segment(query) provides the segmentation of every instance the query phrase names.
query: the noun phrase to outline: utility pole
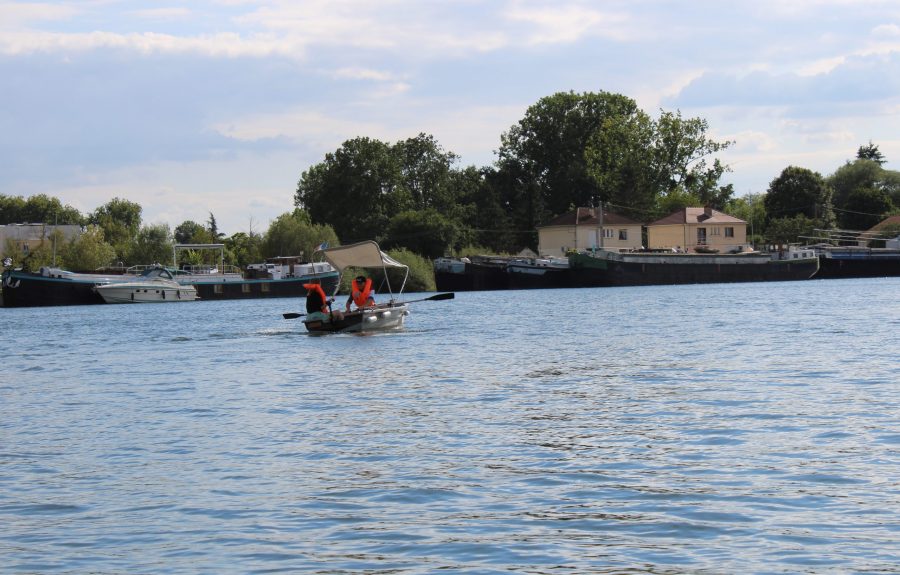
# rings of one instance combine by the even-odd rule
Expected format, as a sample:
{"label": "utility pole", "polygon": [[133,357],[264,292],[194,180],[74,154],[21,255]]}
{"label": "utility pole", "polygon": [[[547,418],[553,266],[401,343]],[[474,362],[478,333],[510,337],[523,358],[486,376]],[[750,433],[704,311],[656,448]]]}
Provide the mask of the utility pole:
{"label": "utility pole", "polygon": [[603,220],[603,204],[602,200],[597,203],[599,203],[598,212],[598,229],[600,237],[599,240],[599,246],[601,250],[604,248],[604,241]]}

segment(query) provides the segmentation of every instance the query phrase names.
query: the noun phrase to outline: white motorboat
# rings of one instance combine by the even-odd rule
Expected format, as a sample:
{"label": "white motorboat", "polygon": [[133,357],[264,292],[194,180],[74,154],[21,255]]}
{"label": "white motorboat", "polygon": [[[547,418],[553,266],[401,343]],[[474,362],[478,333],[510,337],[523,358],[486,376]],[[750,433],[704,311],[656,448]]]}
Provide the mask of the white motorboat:
{"label": "white motorboat", "polygon": [[95,286],[94,290],[101,296],[106,303],[156,303],[193,301],[198,299],[196,289],[191,285],[183,285],[176,282],[172,274],[164,268],[159,267],[146,270],[136,281],[118,282]]}

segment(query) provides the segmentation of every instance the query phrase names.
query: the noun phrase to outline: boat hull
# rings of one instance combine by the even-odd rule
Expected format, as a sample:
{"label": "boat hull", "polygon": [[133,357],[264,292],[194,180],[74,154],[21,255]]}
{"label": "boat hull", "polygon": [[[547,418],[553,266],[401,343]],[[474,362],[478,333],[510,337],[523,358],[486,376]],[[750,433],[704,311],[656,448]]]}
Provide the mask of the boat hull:
{"label": "boat hull", "polygon": [[[94,274],[74,274],[49,277],[41,274],[16,270],[5,270],[2,277],[3,307],[30,307],[104,304],[103,298],[94,290],[95,286],[128,281],[134,278]],[[200,300],[219,300],[286,297],[305,297],[307,290],[302,286],[314,277],[320,280],[326,293],[333,293],[338,284],[339,274],[333,271],[310,276],[278,279],[235,279],[210,277],[199,280],[179,280],[180,284],[193,286]]]}
{"label": "boat hull", "polygon": [[503,266],[495,264],[485,265],[470,263],[455,268],[445,265],[435,269],[436,288],[440,291],[460,291],[580,287],[598,287],[782,281],[803,280],[810,279],[818,270],[819,262],[816,257],[776,260],[766,254],[754,253],[740,255],[636,253],[599,252],[595,254],[574,254],[569,256],[569,268],[526,266],[513,262]]}
{"label": "boat hull", "polygon": [[335,316],[331,321],[314,320],[310,321],[304,321],[307,330],[311,333],[354,333],[384,331],[402,328],[405,317],[409,314],[407,304],[398,304],[400,305],[387,306],[346,313],[339,317]]}
{"label": "boat hull", "polygon": [[888,277],[900,277],[900,250],[888,249],[868,249],[864,248],[850,249],[840,249],[836,248],[820,256],[820,267],[816,279],[838,279]]}
{"label": "boat hull", "polygon": [[774,260],[765,255],[678,255],[632,254],[624,255],[612,253],[603,258],[584,254],[569,256],[572,264],[570,280],[572,287],[600,287],[718,283],[794,281],[811,279],[818,269],[818,259],[814,257],[789,260]]}
{"label": "boat hull", "polygon": [[99,286],[95,288],[100,294],[106,303],[118,304],[123,303],[167,303],[197,301],[197,291],[191,286],[160,286],[133,284],[109,284],[104,286]]}

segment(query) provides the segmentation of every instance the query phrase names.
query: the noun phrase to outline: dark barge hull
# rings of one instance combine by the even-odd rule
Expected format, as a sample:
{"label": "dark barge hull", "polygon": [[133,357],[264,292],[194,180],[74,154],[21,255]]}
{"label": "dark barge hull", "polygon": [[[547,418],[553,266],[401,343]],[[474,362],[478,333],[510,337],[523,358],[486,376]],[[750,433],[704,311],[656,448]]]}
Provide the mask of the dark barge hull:
{"label": "dark barge hull", "polygon": [[820,263],[819,270],[815,277],[819,279],[837,279],[860,278],[893,277],[900,277],[900,250],[893,253],[857,254],[846,257],[835,257],[827,255],[819,255]]}
{"label": "dark barge hull", "polygon": [[[32,307],[104,304],[103,300],[92,288],[110,276],[98,276],[97,281],[67,279],[63,277],[49,277],[19,270],[5,270],[2,277],[2,296],[3,307]],[[309,281],[310,277],[301,278],[210,281],[200,281],[185,283],[195,287],[200,300],[220,300],[289,297],[305,297],[307,290],[302,286]],[[317,275],[326,293],[332,293],[336,287],[339,279],[337,271]]]}
{"label": "dark barge hull", "polygon": [[764,254],[727,255],[697,254],[612,254],[603,257],[581,254],[569,255],[569,269],[550,269],[543,275],[519,273],[497,266],[490,267],[467,264],[463,272],[435,271],[437,291],[458,291],[578,287],[600,287],[780,281],[808,280],[816,274],[819,264],[816,258],[773,260]]}
{"label": "dark barge hull", "polygon": [[808,280],[818,271],[818,261],[814,258],[791,260],[770,260],[767,256],[669,255],[665,256],[643,255],[630,255],[622,259],[609,259],[577,254],[570,257],[570,278],[572,287],[600,287],[721,283],[787,281]]}

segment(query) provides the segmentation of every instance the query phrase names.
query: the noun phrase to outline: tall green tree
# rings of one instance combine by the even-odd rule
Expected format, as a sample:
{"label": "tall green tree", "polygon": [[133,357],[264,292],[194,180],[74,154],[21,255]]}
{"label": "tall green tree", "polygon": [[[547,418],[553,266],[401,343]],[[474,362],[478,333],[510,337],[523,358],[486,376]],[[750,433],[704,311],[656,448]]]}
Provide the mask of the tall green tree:
{"label": "tall green tree", "polygon": [[336,152],[327,154],[323,162],[312,167],[301,175],[295,195],[295,205],[308,213],[314,223],[330,224],[341,239],[347,242],[376,238],[383,234],[390,217],[408,206],[409,195],[399,197],[395,192],[400,181],[400,166],[389,144],[368,138],[358,138],[344,142]]}
{"label": "tall green tree", "polygon": [[424,210],[411,210],[399,213],[391,219],[387,229],[387,238],[384,244],[384,248],[406,248],[415,253],[428,258],[438,258],[451,251],[456,243],[457,227],[453,221],[433,208],[428,208]]}
{"label": "tall green tree", "polygon": [[501,146],[498,152],[498,168],[511,174],[510,183],[518,184],[514,200],[528,206],[524,219],[519,219],[519,224],[531,227],[551,216],[563,213],[572,205],[580,206],[592,204],[599,196],[599,187],[589,171],[584,152],[608,120],[622,117],[629,118],[639,111],[633,99],[621,95],[604,92],[579,94],[569,92],[556,94],[541,99],[527,110],[524,117],[501,136]]}
{"label": "tall green tree", "polygon": [[848,198],[841,213],[844,226],[851,230],[867,230],[874,226],[887,217],[894,207],[887,193],[881,189],[861,187],[851,193]]}
{"label": "tall green tree", "polygon": [[131,244],[140,229],[142,208],[139,204],[117,197],[96,209],[89,217],[90,223],[99,226],[103,229],[105,241],[114,247],[118,259],[122,261],[128,261],[128,255],[131,249]]}
{"label": "tall green tree", "polygon": [[857,223],[849,212],[854,211],[849,204],[851,195],[858,190],[865,189],[883,191],[890,199],[893,205],[900,206],[900,172],[886,169],[878,162],[871,159],[858,158],[852,162],[848,161],[827,178],[826,182],[833,190],[833,201],[837,214],[838,224],[841,228],[854,229]]}
{"label": "tall green tree", "polygon": [[131,245],[131,250],[129,254],[129,262],[139,265],[147,265],[155,263],[164,264],[172,263],[173,257],[173,238],[168,224],[155,224],[142,226]]}
{"label": "tall green tree", "polygon": [[820,174],[805,168],[791,166],[784,169],[781,174],[771,182],[764,200],[766,212],[770,221],[781,218],[789,218],[799,215],[818,221],[819,226],[823,228],[833,228],[835,220],[832,205],[832,191]]}
{"label": "tall green tree", "polygon": [[288,256],[301,256],[312,260],[316,246],[326,241],[331,246],[339,245],[339,240],[331,226],[312,223],[309,214],[300,209],[296,209],[292,212],[283,214],[277,217],[270,225],[264,236],[262,244],[262,253],[263,257]]}
{"label": "tall green tree", "polygon": [[174,238],[176,243],[181,244],[188,244],[193,243],[197,244],[204,243],[213,243],[213,238],[208,228],[192,220],[187,220],[176,226],[174,233]]}
{"label": "tall green tree", "polygon": [[92,224],[86,227],[84,232],[70,243],[65,251],[63,258],[64,265],[67,269],[77,271],[90,271],[112,264],[116,257],[116,252],[113,246],[105,241],[104,230],[100,226]]}
{"label": "tall green tree", "polygon": [[262,252],[262,237],[251,230],[249,233],[241,232],[235,233],[224,241],[229,256],[228,261],[233,262],[233,265],[244,267],[253,263],[258,263],[263,259]]}
{"label": "tall green tree", "polygon": [[877,145],[873,144],[870,139],[868,145],[860,146],[857,152],[857,159],[873,161],[882,166],[886,161],[884,156],[880,151]]}

